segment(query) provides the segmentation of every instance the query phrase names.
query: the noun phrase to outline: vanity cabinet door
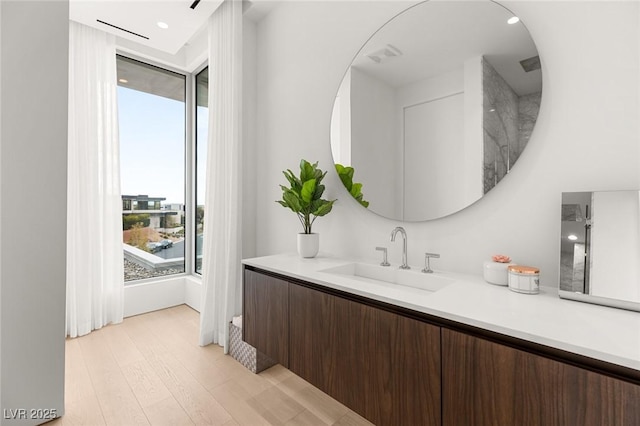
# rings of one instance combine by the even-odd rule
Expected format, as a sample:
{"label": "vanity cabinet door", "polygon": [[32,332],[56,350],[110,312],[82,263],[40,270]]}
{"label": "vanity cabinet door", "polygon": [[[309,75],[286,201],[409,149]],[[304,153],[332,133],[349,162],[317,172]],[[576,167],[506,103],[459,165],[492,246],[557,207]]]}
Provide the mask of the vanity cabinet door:
{"label": "vanity cabinet door", "polygon": [[244,273],[243,318],[243,340],[285,367],[289,365],[289,315],[288,302],[289,282],[245,269]]}
{"label": "vanity cabinet door", "polygon": [[561,425],[640,425],[640,386],[635,385],[577,367],[444,328],[442,332],[443,388],[443,426],[469,425],[540,425],[544,426]]}
{"label": "vanity cabinet door", "polygon": [[290,284],[290,370],[379,426],[388,425],[441,425],[440,392],[440,328],[379,309],[300,286]]}

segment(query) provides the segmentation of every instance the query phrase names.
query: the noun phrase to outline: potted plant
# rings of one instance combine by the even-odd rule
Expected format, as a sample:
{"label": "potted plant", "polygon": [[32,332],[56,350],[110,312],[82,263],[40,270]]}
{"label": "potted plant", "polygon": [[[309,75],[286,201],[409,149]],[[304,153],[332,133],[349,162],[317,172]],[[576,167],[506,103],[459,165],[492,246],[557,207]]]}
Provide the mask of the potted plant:
{"label": "potted plant", "polygon": [[317,167],[318,162],[312,164],[302,158],[300,165],[300,173],[298,177],[289,169],[283,172],[290,186],[280,185],[282,192],[282,200],[275,201],[286,208],[290,209],[296,214],[302,225],[304,231],[298,234],[298,251],[301,257],[309,258],[317,255],[319,247],[319,235],[312,232],[312,226],[317,217],[324,216],[332,210],[333,203],[337,200],[326,200],[321,198],[325,188],[321,183],[326,173]]}

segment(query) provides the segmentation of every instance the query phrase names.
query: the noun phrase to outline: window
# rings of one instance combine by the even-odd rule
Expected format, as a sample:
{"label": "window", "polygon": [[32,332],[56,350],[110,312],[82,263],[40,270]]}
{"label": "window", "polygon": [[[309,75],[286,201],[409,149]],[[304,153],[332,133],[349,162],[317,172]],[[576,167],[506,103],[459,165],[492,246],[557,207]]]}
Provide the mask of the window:
{"label": "window", "polygon": [[195,78],[196,116],[196,130],[195,134],[196,140],[196,205],[194,222],[195,224],[195,251],[196,255],[195,270],[196,273],[202,273],[203,232],[204,228],[206,176],[207,148],[208,124],[208,67],[197,74]]}
{"label": "window", "polygon": [[123,231],[125,270],[125,282],[146,278],[185,272],[185,234],[184,225],[185,181],[186,87],[186,76],[118,55],[118,99],[120,139],[121,183],[123,203]]}

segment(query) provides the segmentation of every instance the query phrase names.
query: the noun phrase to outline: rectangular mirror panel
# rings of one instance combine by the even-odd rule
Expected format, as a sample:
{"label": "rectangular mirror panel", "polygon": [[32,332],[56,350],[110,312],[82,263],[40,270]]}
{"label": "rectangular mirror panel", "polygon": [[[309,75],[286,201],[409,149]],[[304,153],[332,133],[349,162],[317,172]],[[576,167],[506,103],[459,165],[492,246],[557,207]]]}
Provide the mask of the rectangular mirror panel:
{"label": "rectangular mirror panel", "polygon": [[640,311],[640,190],[625,191],[571,192],[562,194],[560,274],[559,296],[564,298]]}

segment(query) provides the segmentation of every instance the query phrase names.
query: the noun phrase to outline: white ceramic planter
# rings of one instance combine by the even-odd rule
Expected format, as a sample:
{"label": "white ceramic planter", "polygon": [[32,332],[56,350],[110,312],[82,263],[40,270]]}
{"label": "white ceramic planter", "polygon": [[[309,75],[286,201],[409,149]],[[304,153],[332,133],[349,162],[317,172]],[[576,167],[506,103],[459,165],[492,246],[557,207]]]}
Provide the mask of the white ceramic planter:
{"label": "white ceramic planter", "polygon": [[299,233],[297,237],[297,247],[299,255],[304,258],[312,258],[316,256],[319,250],[319,234],[315,233],[307,234]]}
{"label": "white ceramic planter", "polygon": [[508,285],[508,266],[513,265],[513,263],[502,263],[490,261],[484,261],[483,273],[484,279],[489,283],[497,285],[506,286]]}

